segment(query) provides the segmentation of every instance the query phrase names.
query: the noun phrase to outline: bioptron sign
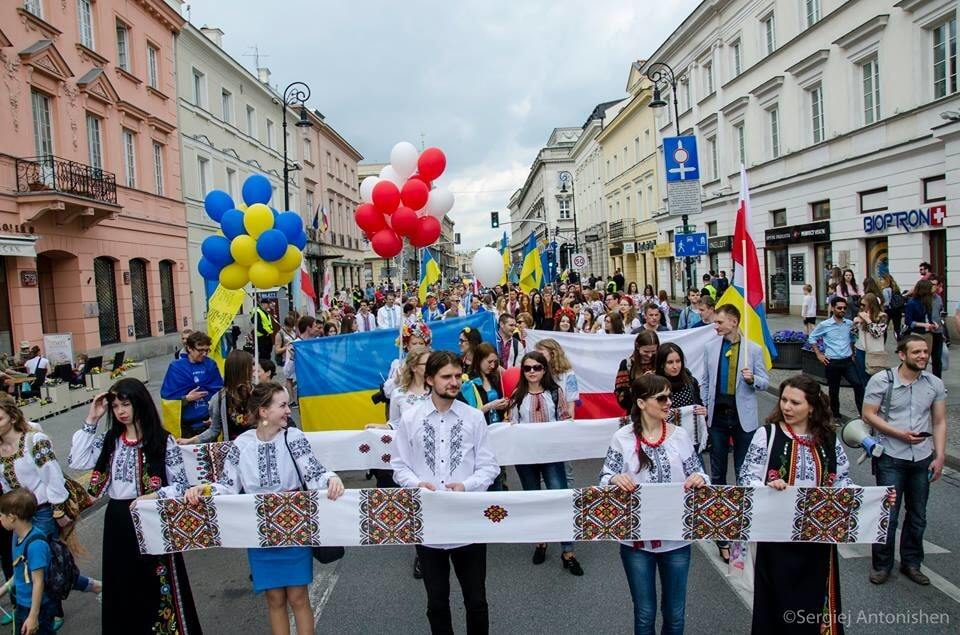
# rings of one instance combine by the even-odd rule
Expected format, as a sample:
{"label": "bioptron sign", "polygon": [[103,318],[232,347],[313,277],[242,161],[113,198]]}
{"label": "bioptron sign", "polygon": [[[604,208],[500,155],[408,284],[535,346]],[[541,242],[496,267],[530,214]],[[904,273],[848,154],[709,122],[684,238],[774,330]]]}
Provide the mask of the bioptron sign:
{"label": "bioptron sign", "polygon": [[865,233],[883,232],[893,230],[903,230],[908,232],[929,227],[941,227],[946,217],[946,205],[938,205],[923,209],[917,209],[864,216],[863,221]]}

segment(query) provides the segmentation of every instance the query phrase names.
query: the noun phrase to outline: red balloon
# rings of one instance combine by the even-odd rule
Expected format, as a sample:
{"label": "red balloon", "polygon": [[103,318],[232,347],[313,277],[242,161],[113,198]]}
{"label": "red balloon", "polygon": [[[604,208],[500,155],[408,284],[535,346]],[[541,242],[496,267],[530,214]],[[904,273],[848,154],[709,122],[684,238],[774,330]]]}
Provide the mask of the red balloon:
{"label": "red balloon", "polygon": [[410,180],[417,180],[421,181],[427,185],[428,190],[432,189],[432,181],[424,177],[419,174],[415,174],[410,177]]}
{"label": "red balloon", "polygon": [[397,208],[401,202],[399,190],[394,183],[386,180],[380,180],[374,187],[372,193],[373,206],[380,212],[384,214],[392,214]]}
{"label": "red balloon", "polygon": [[355,221],[359,228],[365,232],[371,235],[386,227],[385,219],[383,214],[375,209],[373,205],[369,204],[360,204],[355,211]]}
{"label": "red balloon", "polygon": [[501,376],[503,395],[507,398],[511,397],[519,382],[521,371],[520,366],[514,366],[514,367],[504,370]]}
{"label": "red balloon", "polygon": [[383,229],[376,233],[371,242],[373,250],[382,258],[393,258],[401,252],[403,245],[403,241],[393,230],[387,229]]}
{"label": "red balloon", "polygon": [[422,208],[426,205],[429,195],[429,188],[425,182],[419,179],[410,178],[405,182],[400,192],[402,204],[412,210],[418,210]]}
{"label": "red balloon", "polygon": [[444,171],[446,166],[446,159],[444,153],[438,148],[432,147],[424,150],[420,155],[418,161],[418,174],[428,181],[432,181],[439,177]]}
{"label": "red balloon", "polygon": [[434,243],[441,236],[441,226],[439,220],[432,216],[427,215],[419,218],[416,230],[410,237],[411,244],[420,248],[426,247]]}
{"label": "red balloon", "polygon": [[418,218],[416,212],[408,207],[402,206],[397,209],[391,217],[392,225],[393,230],[401,236],[409,237],[416,233],[418,226]]}

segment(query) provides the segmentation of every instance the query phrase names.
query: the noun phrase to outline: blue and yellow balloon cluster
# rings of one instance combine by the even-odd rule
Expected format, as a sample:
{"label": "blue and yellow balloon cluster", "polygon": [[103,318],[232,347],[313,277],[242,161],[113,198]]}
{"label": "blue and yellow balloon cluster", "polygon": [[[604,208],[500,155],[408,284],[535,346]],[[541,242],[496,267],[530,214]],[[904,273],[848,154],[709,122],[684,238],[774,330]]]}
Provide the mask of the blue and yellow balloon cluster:
{"label": "blue and yellow balloon cluster", "polygon": [[237,209],[230,195],[220,190],[212,190],[205,197],[205,210],[212,219],[220,224],[222,235],[209,236],[202,242],[201,249],[202,257],[198,265],[200,275],[205,279],[218,282],[227,289],[241,289],[249,282],[256,288],[266,289],[290,283],[299,270],[307,238],[300,215],[293,211],[278,212],[268,205],[272,196],[272,187],[268,179],[261,175],[252,175],[245,180],[241,190],[246,209]]}

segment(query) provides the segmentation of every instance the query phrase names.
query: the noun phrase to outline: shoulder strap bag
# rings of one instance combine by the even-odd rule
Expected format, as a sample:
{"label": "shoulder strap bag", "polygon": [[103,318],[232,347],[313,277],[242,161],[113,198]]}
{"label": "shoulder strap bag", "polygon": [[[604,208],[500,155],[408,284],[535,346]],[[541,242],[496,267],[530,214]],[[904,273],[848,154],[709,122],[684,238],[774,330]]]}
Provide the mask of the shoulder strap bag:
{"label": "shoulder strap bag", "polygon": [[[329,564],[341,559],[345,554],[345,550],[343,546],[314,546],[312,549],[312,555],[314,559],[323,564]],[[288,430],[284,428],[284,443],[293,463],[295,469],[301,486],[301,491],[307,491],[306,485],[301,473],[295,457],[292,452],[289,445],[287,436]]]}

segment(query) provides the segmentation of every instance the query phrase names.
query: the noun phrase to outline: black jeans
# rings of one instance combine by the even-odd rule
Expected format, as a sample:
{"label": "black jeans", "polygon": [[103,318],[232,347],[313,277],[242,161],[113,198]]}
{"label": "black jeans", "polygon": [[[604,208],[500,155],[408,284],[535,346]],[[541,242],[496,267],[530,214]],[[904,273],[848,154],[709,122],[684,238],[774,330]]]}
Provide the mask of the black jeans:
{"label": "black jeans", "polygon": [[931,371],[937,378],[942,378],[942,356],[944,341],[944,337],[942,333],[932,333],[932,349],[930,352],[930,357],[932,366]]}
{"label": "black jeans", "polygon": [[450,564],[451,560],[462,591],[466,612],[467,634],[472,635],[488,634],[489,626],[488,607],[485,594],[486,544],[471,544],[448,550],[416,545],[416,551],[422,567],[424,584],[428,599],[427,615],[433,635],[453,635],[453,630],[449,600],[450,590]]}
{"label": "black jeans", "polygon": [[745,431],[740,422],[739,417],[735,408],[728,409],[718,405],[714,408],[714,415],[708,431],[709,438],[711,443],[710,462],[711,468],[711,485],[727,485],[727,475],[728,457],[731,436],[733,440],[734,456],[734,485],[739,478],[739,474],[754,433]]}
{"label": "black jeans", "polygon": [[862,412],[864,393],[864,386],[861,374],[851,358],[829,358],[829,362],[825,367],[825,373],[828,384],[831,412],[836,417],[840,416],[839,394],[841,381],[845,378],[854,390],[855,401],[858,413]]}
{"label": "black jeans", "polygon": [[894,544],[901,504],[905,504],[905,515],[900,544],[900,557],[902,566],[919,569],[923,560],[923,535],[926,525],[926,509],[930,484],[928,474],[933,455],[919,461],[913,461],[881,455],[876,461],[876,480],[878,486],[893,486],[897,493],[897,499],[892,508],[888,534],[886,543],[872,545],[872,568],[879,571],[890,571],[893,566],[895,549]]}

